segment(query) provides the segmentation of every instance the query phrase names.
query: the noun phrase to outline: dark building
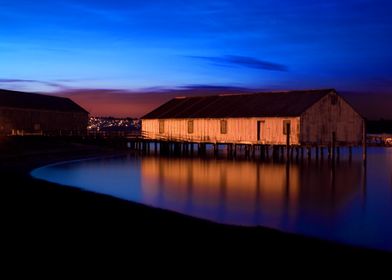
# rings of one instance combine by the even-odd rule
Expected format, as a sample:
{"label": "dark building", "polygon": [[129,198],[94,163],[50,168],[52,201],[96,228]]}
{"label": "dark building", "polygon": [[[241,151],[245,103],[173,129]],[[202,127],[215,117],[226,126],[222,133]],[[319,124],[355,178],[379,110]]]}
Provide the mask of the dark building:
{"label": "dark building", "polygon": [[45,95],[6,90],[0,90],[0,135],[82,135],[86,133],[89,113],[77,104],[68,98],[58,97]]}

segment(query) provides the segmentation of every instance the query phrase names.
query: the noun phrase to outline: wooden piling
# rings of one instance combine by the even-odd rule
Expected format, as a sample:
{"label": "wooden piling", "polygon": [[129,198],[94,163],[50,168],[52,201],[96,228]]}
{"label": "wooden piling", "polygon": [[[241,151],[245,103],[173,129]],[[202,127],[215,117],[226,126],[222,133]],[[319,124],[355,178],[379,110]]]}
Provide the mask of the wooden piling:
{"label": "wooden piling", "polygon": [[206,143],[202,143],[201,146],[201,150],[203,155],[205,155],[207,150],[207,144]]}
{"label": "wooden piling", "polygon": [[362,156],[364,165],[366,164],[367,156],[367,134],[366,123],[364,119],[363,123],[363,127],[362,144]]}
{"label": "wooden piling", "polygon": [[286,161],[289,161],[290,159],[290,129],[291,131],[290,127],[290,123],[287,123],[286,126]]}
{"label": "wooden piling", "polygon": [[270,149],[268,145],[265,145],[264,148],[264,154],[266,159],[269,159],[269,149]]}
{"label": "wooden piling", "polygon": [[340,158],[340,148],[338,145],[336,148],[336,152],[337,160],[341,159]]}
{"label": "wooden piling", "polygon": [[273,160],[279,160],[280,156],[280,146],[276,145],[273,145],[272,148],[272,156]]}
{"label": "wooden piling", "polygon": [[266,153],[265,155],[266,150],[266,146],[265,145],[261,145],[263,146],[260,146],[260,157],[261,159],[265,159],[266,157]]}
{"label": "wooden piling", "polygon": [[214,156],[218,156],[219,144],[213,144],[213,146]]}
{"label": "wooden piling", "polygon": [[246,145],[244,146],[245,150],[245,157],[248,158],[250,157],[250,145]]}
{"label": "wooden piling", "polygon": [[306,150],[307,148],[307,158],[310,159],[311,159],[311,146],[307,146]]}
{"label": "wooden piling", "polygon": [[332,132],[331,151],[332,160],[334,161],[335,159],[336,154],[335,156],[335,154],[336,150],[335,152],[336,138],[336,132]]}
{"label": "wooden piling", "polygon": [[171,155],[174,151],[174,144],[172,142],[168,142],[168,154]]}
{"label": "wooden piling", "polygon": [[285,146],[283,145],[281,145],[279,151],[280,149],[280,160],[284,160],[285,154],[285,150],[284,152]]}

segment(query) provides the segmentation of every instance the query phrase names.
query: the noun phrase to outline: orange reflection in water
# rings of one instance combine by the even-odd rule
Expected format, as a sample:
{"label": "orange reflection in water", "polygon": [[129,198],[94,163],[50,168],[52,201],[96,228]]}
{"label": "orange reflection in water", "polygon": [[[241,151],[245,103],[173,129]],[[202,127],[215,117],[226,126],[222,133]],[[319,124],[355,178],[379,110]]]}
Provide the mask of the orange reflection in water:
{"label": "orange reflection in water", "polygon": [[141,166],[143,200],[148,204],[155,205],[200,217],[216,220],[223,222],[241,224],[259,224],[260,219],[272,226],[278,226],[283,223],[290,224],[295,220],[298,210],[315,211],[330,215],[339,207],[348,201],[360,188],[361,166],[354,163],[349,164],[345,163],[333,168],[326,163],[295,164],[291,165],[244,161],[231,161],[211,159],[167,158],[146,157],[142,159]]}

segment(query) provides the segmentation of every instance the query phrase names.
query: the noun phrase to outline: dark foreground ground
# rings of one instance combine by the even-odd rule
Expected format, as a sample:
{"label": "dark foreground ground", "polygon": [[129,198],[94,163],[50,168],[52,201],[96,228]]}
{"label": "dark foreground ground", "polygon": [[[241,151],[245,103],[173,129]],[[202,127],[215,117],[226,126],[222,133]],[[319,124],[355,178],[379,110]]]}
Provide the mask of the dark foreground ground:
{"label": "dark foreground ground", "polygon": [[121,254],[138,256],[142,253],[148,256],[146,261],[156,260],[185,259],[191,257],[202,260],[207,258],[213,261],[228,259],[232,261],[250,258],[257,261],[273,257],[279,260],[313,260],[341,258],[347,260],[359,260],[392,259],[390,253],[348,246],[290,234],[263,228],[249,228],[216,224],[167,211],[156,209],[110,197],[86,192],[73,188],[53,184],[31,178],[29,172],[36,167],[58,161],[100,155],[119,153],[120,151],[98,146],[73,143],[62,140],[47,140],[2,139],[0,146],[1,204],[3,209],[1,223],[2,239],[2,253],[7,252],[8,258],[32,257],[36,254],[43,254],[50,258],[54,258],[71,254],[71,258],[83,256],[87,259],[91,257],[111,258]]}

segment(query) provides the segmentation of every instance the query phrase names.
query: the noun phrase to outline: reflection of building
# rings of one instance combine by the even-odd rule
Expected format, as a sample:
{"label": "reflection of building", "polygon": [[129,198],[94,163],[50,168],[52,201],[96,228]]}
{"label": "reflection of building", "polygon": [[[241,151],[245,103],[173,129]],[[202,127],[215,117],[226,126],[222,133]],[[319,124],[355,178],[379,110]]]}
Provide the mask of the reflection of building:
{"label": "reflection of building", "polygon": [[27,135],[31,134],[50,135],[76,135],[85,134],[88,120],[88,112],[68,98],[59,97],[28,93],[5,90],[0,90],[0,134],[5,135]]}
{"label": "reflection of building", "polygon": [[330,145],[334,137],[337,145],[356,145],[362,142],[363,119],[350,105],[333,90],[314,90],[309,91],[274,92],[268,93],[227,95],[196,97],[183,97],[173,99],[142,117],[142,132],[147,138],[180,141],[224,143],[273,144],[286,144],[287,133],[290,132],[290,144],[315,145]]}
{"label": "reflection of building", "polygon": [[[349,200],[361,189],[361,164],[355,161],[350,164],[341,163],[336,170],[325,164],[315,164],[294,165],[262,163],[244,161],[238,162],[219,160],[213,161],[209,160],[182,158],[173,159],[150,157],[142,158],[141,166],[143,199],[146,203],[206,218],[232,223],[257,224],[257,219],[269,220],[271,224],[279,223],[283,220],[289,221],[297,216],[298,211],[304,211],[308,213],[323,213],[327,215],[332,215],[344,207]],[[219,213],[222,218],[217,217]]]}

